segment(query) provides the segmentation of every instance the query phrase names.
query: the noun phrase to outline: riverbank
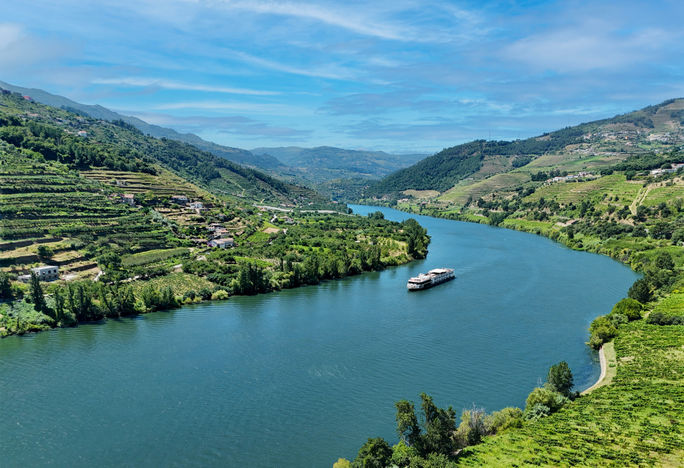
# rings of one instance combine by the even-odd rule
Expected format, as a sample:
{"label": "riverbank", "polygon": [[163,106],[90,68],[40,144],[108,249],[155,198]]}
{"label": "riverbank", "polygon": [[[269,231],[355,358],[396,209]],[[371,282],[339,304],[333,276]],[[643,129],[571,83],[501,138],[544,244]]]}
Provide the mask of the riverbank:
{"label": "riverbank", "polygon": [[607,464],[634,465],[672,464],[672,460],[684,458],[683,407],[671,404],[684,398],[684,355],[680,352],[684,344],[684,251],[681,247],[684,222],[682,203],[684,188],[679,180],[666,186],[667,197],[653,191],[662,201],[657,205],[639,205],[636,215],[626,223],[619,223],[622,212],[616,214],[614,202],[625,195],[597,190],[585,193],[579,183],[563,188],[583,195],[576,203],[562,204],[542,193],[532,200],[497,198],[488,205],[505,211],[478,214],[483,209],[443,210],[416,206],[406,212],[496,226],[541,235],[575,250],[603,254],[621,262],[644,275],[630,289],[628,296],[641,302],[640,309],[628,317],[617,307],[592,322],[591,345],[604,345],[605,374],[581,396],[552,415],[494,436],[485,437],[484,443],[463,449],[457,461],[466,466],[558,465],[564,463],[585,466],[598,466]]}
{"label": "riverbank", "polygon": [[274,234],[257,237],[249,244],[228,249],[213,249],[186,251],[184,257],[163,258],[164,266],[156,266],[157,273],[147,280],[130,282],[120,280],[128,277],[125,269],[107,266],[107,273],[97,282],[87,280],[49,283],[36,281],[30,285],[10,281],[9,275],[0,272],[0,278],[6,285],[2,298],[11,297],[0,303],[0,337],[48,330],[52,328],[73,326],[83,323],[172,309],[183,305],[212,300],[224,300],[231,296],[252,295],[316,284],[400,265],[425,257],[430,240],[425,229],[412,220],[399,223],[386,220],[381,216],[371,214],[367,217],[325,214],[308,216],[300,222]]}
{"label": "riverbank", "polygon": [[613,342],[608,342],[603,345],[598,352],[600,361],[601,371],[599,378],[592,386],[581,392],[582,396],[587,395],[597,388],[610,384],[617,373],[617,363],[615,350]]}

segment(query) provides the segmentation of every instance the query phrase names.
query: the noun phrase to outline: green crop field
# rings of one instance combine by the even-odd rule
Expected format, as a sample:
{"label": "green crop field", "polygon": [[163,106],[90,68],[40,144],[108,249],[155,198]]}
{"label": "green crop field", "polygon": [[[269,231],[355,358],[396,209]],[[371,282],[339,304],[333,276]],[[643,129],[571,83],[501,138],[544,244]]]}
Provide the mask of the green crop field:
{"label": "green crop field", "polygon": [[583,201],[603,199],[605,197],[613,198],[618,197],[620,203],[629,205],[637,195],[642,186],[640,182],[626,181],[624,174],[613,174],[613,175],[602,177],[594,180],[582,182],[560,182],[547,185],[541,187],[525,199],[527,201],[537,201],[541,198],[555,200],[561,203],[579,203]]}
{"label": "green crop field", "polygon": [[684,326],[657,326],[638,321],[630,324],[616,339],[617,373],[611,385],[602,387],[566,406],[559,412],[518,429],[487,438],[482,444],[465,449],[458,463],[467,466],[645,466],[679,466],[684,456],[684,337]]}

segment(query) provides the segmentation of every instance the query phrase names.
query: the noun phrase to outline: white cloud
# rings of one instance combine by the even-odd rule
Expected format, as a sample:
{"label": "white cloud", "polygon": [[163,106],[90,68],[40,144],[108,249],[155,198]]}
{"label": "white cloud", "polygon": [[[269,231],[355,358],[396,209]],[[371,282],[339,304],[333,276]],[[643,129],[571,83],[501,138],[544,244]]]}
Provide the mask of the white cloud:
{"label": "white cloud", "polygon": [[305,67],[307,68],[288,65],[274,61],[258,57],[242,52],[233,51],[233,55],[240,60],[246,63],[286,73],[312,77],[326,78],[339,80],[350,79],[354,77],[354,73],[350,70],[336,65]]}
{"label": "white cloud", "polygon": [[93,80],[92,84],[118,85],[138,87],[157,87],[165,89],[176,90],[198,91],[219,93],[248,95],[265,96],[282,94],[280,92],[216,86],[185,83],[162,79],[139,77],[126,77],[124,78],[102,78]]}
{"label": "white cloud", "polygon": [[587,72],[593,70],[612,70],[630,66],[647,60],[672,39],[667,34],[657,29],[650,29],[627,35],[620,34],[609,30],[606,24],[589,22],[578,27],[551,31],[533,35],[519,40],[504,48],[502,54],[506,58],[516,60],[539,70],[550,70],[562,73],[569,72]]}
{"label": "white cloud", "polygon": [[47,61],[52,61],[62,56],[65,48],[62,44],[53,41],[47,42],[29,35],[21,25],[10,23],[0,23],[0,70],[6,74],[15,70],[43,64]]}
{"label": "white cloud", "polygon": [[404,41],[408,40],[405,28],[385,22],[377,21],[367,17],[361,16],[347,9],[343,11],[338,8],[323,7],[318,5],[301,3],[283,2],[227,1],[223,3],[229,8],[249,11],[254,13],[279,15],[297,17],[317,21],[351,31],[360,34],[384,39]]}
{"label": "white cloud", "polygon": [[193,110],[253,112],[274,115],[284,115],[288,116],[297,115],[311,115],[313,112],[309,109],[290,105],[271,103],[231,102],[219,100],[206,100],[204,101],[188,101],[176,102],[146,106],[144,109],[167,110]]}

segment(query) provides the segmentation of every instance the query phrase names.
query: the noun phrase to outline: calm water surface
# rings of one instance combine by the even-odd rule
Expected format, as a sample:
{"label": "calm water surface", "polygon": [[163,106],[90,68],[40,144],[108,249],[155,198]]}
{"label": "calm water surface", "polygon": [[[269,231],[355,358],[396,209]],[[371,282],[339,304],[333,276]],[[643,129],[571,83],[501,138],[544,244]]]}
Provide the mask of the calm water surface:
{"label": "calm water surface", "polygon": [[[393,402],[403,398],[416,400],[422,390],[433,395],[440,406],[453,405],[458,411],[475,403],[491,411],[509,405],[522,406],[527,393],[544,377],[549,366],[563,359],[569,362],[579,389],[589,386],[600,373],[594,356],[585,345],[588,325],[595,316],[608,312],[638,276],[622,265],[602,256],[575,252],[538,236],[485,226],[416,216],[432,237],[428,259],[405,266],[312,287],[183,308],[177,311],[0,340],[0,466],[142,466],[329,467],[339,457],[352,458],[367,437],[380,435],[395,443]],[[427,291],[408,293],[405,288],[407,277],[442,265],[455,268],[458,279]],[[381,209],[389,219],[402,220],[410,215],[390,209]],[[353,206],[357,213],[367,213],[378,208]]]}

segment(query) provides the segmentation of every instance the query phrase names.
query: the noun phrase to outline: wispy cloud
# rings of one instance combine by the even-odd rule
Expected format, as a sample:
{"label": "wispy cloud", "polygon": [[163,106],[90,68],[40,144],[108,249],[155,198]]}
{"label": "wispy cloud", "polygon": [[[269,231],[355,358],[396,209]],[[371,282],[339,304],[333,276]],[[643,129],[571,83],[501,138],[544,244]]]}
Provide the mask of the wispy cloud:
{"label": "wispy cloud", "polygon": [[123,77],[119,78],[101,78],[92,80],[92,84],[129,86],[132,87],[151,87],[174,90],[197,91],[215,93],[235,94],[261,96],[269,96],[281,94],[281,93],[274,91],[256,90],[250,89],[208,85],[185,83],[163,79],[139,77]]}
{"label": "wispy cloud", "polygon": [[264,103],[242,102],[215,100],[206,100],[204,101],[182,101],[151,105],[146,107],[147,109],[164,110],[192,110],[244,112],[253,113],[260,113],[272,115],[294,115],[311,114],[312,112],[304,107],[275,103]]}
{"label": "wispy cloud", "polygon": [[304,137],[311,134],[311,130],[302,130],[284,126],[271,125],[261,121],[242,116],[232,116],[208,117],[199,115],[191,116],[176,116],[167,114],[149,113],[134,113],[135,116],[152,124],[171,127],[181,131],[200,133],[205,130],[210,129],[215,132],[234,135],[246,135],[262,137],[291,139]]}
{"label": "wispy cloud", "polygon": [[224,1],[223,4],[228,8],[249,11],[255,13],[296,17],[320,22],[360,34],[385,39],[402,41],[413,40],[406,36],[413,35],[408,33],[407,28],[384,21],[380,21],[358,13],[361,9],[339,8],[345,3],[338,3],[333,6],[324,6],[307,3],[278,2],[240,1]]}
{"label": "wispy cloud", "polygon": [[341,80],[354,78],[356,73],[350,69],[336,65],[316,65],[307,67],[290,65],[276,61],[255,56],[244,52],[236,51],[231,51],[233,56],[243,62],[264,68],[281,72],[298,75],[313,77]]}

